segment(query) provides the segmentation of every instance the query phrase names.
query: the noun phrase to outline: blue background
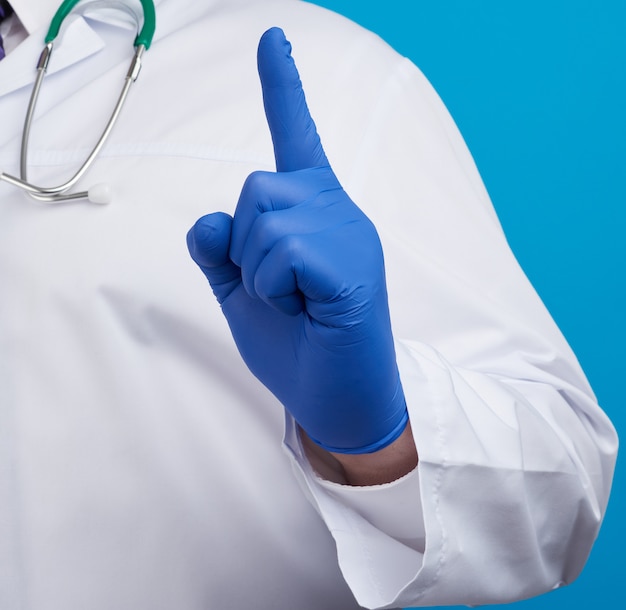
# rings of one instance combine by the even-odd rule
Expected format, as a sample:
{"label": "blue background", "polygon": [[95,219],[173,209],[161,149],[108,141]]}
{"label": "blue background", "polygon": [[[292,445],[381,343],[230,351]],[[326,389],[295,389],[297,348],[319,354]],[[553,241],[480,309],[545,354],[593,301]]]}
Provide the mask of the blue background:
{"label": "blue background", "polygon": [[[321,0],[314,2],[343,14],[377,33],[421,68],[446,103],[471,149],[516,256],[579,357],[600,402],[622,435],[626,427],[623,392],[626,379],[625,285],[626,235],[626,0],[405,0],[365,1]],[[585,571],[573,585],[535,599],[517,603],[515,607],[527,610],[601,607],[626,608],[624,589],[626,497],[623,454],[619,459],[612,497],[604,525]]]}

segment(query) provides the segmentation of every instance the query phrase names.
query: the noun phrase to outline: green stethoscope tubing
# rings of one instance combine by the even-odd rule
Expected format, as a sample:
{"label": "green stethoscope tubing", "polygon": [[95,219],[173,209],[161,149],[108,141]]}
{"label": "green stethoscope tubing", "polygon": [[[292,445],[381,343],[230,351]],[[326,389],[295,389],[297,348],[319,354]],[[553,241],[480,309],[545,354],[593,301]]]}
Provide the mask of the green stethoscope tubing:
{"label": "green stethoscope tubing", "polygon": [[39,201],[53,203],[70,200],[87,199],[96,203],[108,203],[111,199],[108,185],[96,185],[89,190],[70,193],[66,192],[75,185],[90,167],[105,143],[117,120],[132,84],[137,78],[141,68],[143,54],[151,45],[156,23],[153,0],[140,0],[144,15],[143,25],[134,42],[135,51],[125,78],[121,92],[109,119],[99,139],[86,159],[73,176],[63,184],[53,187],[40,187],[28,181],[27,170],[28,143],[32,121],[42,82],[52,53],[54,41],[64,20],[80,0],[64,0],[54,16],[45,40],[45,45],[37,64],[37,72],[27,110],[23,128],[20,161],[20,178],[0,171],[0,180],[7,182],[25,191],[33,198]]}
{"label": "green stethoscope tubing", "polygon": [[[134,45],[136,47],[143,45],[146,50],[150,47],[155,30],[156,24],[155,8],[152,0],[140,0],[142,6],[144,23],[142,28],[135,40]],[[57,36],[64,20],[80,0],[64,0],[55,14],[52,20],[47,34],[45,40],[46,44],[52,42]]]}

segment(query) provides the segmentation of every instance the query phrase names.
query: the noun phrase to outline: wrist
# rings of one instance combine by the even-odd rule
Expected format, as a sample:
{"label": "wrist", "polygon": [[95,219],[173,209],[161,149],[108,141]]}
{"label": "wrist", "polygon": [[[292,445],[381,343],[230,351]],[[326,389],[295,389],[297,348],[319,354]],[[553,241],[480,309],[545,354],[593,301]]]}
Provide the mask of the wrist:
{"label": "wrist", "polygon": [[302,444],[307,458],[319,476],[336,483],[355,486],[368,486],[389,483],[404,476],[416,468],[418,461],[418,456],[409,422],[403,431],[394,442],[375,452],[359,454],[333,453],[324,449],[312,440],[304,430],[300,429]]}

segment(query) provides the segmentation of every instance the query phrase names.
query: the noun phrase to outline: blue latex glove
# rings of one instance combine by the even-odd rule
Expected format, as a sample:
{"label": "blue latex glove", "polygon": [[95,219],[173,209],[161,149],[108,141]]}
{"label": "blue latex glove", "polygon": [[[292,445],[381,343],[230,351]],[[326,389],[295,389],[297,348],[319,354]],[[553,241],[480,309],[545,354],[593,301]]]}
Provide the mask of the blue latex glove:
{"label": "blue latex glove", "polygon": [[277,172],[256,172],[250,175],[243,187],[233,219],[225,213],[213,213],[198,220],[186,237],[191,255],[207,277],[227,319],[238,349],[250,370],[277,397],[308,435],[326,450],[343,453],[367,453],[381,449],[398,438],[409,421],[397,368],[390,324],[382,249],[374,226],[342,189],[328,162],[307,107],[299,76],[282,30],[274,28],[264,34],[259,44],[258,63],[267,119],[274,144]]}

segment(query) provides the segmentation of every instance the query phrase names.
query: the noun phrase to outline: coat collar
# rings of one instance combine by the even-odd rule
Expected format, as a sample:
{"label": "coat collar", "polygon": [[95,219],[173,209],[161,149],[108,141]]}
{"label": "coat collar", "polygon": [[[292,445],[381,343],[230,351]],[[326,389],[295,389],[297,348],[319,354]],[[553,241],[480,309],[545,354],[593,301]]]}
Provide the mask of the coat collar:
{"label": "coat collar", "polygon": [[[38,31],[48,27],[53,16],[61,4],[61,0],[11,0],[10,3],[28,34],[33,34]],[[139,0],[125,0],[126,2],[140,5]],[[154,0],[155,7],[160,4],[165,0]]]}
{"label": "coat collar", "polygon": [[45,24],[49,23],[58,6],[55,0],[11,0],[10,3],[15,13],[29,35],[44,27]]}
{"label": "coat collar", "polygon": [[[45,39],[51,19],[60,4],[57,0],[12,0],[11,4],[29,36],[0,63],[0,97],[32,84],[36,74],[36,67],[39,56],[45,44]],[[93,26],[94,21],[107,23],[112,26],[130,30],[134,27],[131,20],[118,11],[100,10],[89,14],[90,20],[78,15],[70,15],[64,24],[55,45],[52,58],[47,73],[51,75],[79,62],[103,49],[106,45]],[[167,0],[155,0],[156,6]],[[129,44],[132,44],[132,34],[129,34]],[[138,0],[127,0],[139,4]],[[129,59],[132,54],[129,47]]]}
{"label": "coat collar", "polygon": [[[0,65],[0,97],[29,85],[34,81],[38,58],[44,46],[45,31],[41,31],[29,37],[2,61]],[[58,72],[78,62],[103,49],[105,43],[84,19],[75,19],[67,28],[63,36],[63,43],[54,48],[54,54],[48,70],[48,75]]]}

